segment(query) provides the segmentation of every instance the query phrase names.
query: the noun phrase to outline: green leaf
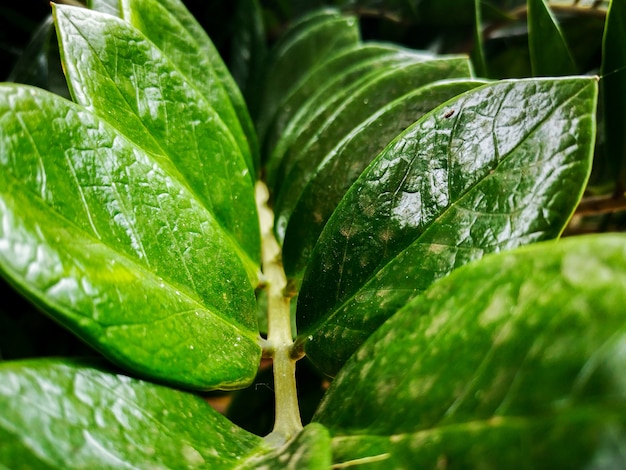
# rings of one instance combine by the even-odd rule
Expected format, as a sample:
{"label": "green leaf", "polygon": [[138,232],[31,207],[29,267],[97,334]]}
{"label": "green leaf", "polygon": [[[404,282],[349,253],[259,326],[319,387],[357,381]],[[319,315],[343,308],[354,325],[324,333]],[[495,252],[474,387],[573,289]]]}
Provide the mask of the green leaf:
{"label": "green leaf", "polygon": [[474,43],[471,55],[473,65],[477,76],[482,77],[488,77],[489,75],[485,54],[483,38],[483,25],[481,7],[482,0],[474,0]]}
{"label": "green leaf", "polygon": [[268,70],[264,80],[263,99],[256,122],[256,126],[263,149],[265,149],[264,141],[267,130],[275,113],[279,110],[283,100],[291,88],[299,82],[315,64],[321,62],[329,55],[343,48],[352,46],[358,43],[359,39],[358,20],[351,16],[345,16],[338,14],[324,15],[320,20],[308,22],[295,33],[286,41],[272,51],[272,56],[268,64]]}
{"label": "green leaf", "polygon": [[252,381],[260,361],[254,293],[234,244],[204,205],[179,179],[169,160],[139,149],[110,125],[78,105],[41,90],[17,85],[2,85],[0,95],[0,272],[26,295],[60,322],[115,362],[139,374],[178,385],[202,389],[239,387]]}
{"label": "green leaf", "polygon": [[314,419],[332,430],[336,460],[387,456],[378,467],[397,468],[404,466],[434,468],[437,462],[447,463],[449,468],[594,468],[622,468],[626,426],[626,383],[622,377],[626,361],[626,326],[623,306],[626,301],[626,238],[622,234],[573,238],[542,243],[490,256],[459,269],[439,281],[382,325],[349,361],[332,384]]}
{"label": "green leaf", "polygon": [[186,77],[189,82],[208,100],[218,113],[228,128],[234,135],[247,163],[254,181],[260,164],[258,144],[254,127],[242,95],[218,51],[202,27],[195,19],[180,0],[120,0],[124,18],[137,28],[160,49],[163,53]]}
{"label": "green leaf", "polygon": [[[421,54],[406,56],[400,51],[397,55],[371,59],[372,69],[342,89],[327,101],[323,101],[319,111],[314,114],[315,118],[308,121],[307,125],[296,129],[297,135],[280,158],[280,165],[275,177],[274,190],[277,194],[276,211],[276,231],[279,241],[283,239],[286,222],[283,207],[285,195],[287,199],[299,196],[301,188],[295,189],[301,184],[301,180],[311,173],[324,157],[340,140],[360,123],[383,106],[409,91],[440,79],[471,77],[470,61],[464,56],[442,56],[436,59],[428,60]],[[273,156],[274,161],[278,162],[278,157]]]}
{"label": "green leaf", "polygon": [[292,155],[297,153],[336,110],[341,103],[349,98],[353,92],[382,73],[387,72],[393,67],[421,62],[431,57],[423,54],[407,51],[390,51],[379,56],[360,60],[341,73],[328,79],[321,83],[313,95],[308,98],[298,109],[283,130],[280,139],[272,149],[266,167],[266,177],[269,186],[277,193],[291,164]]}
{"label": "green leaf", "polygon": [[[376,58],[381,58],[400,52],[401,48],[390,44],[374,42],[359,43],[343,48],[320,63],[312,67],[300,80],[297,84],[291,87],[288,93],[284,96],[281,104],[268,129],[265,141],[267,149],[273,149],[282,137],[285,129],[294,115],[304,106],[307,101],[325,86],[347,70],[360,63]],[[417,54],[411,50],[410,54]]]}
{"label": "green leaf", "polygon": [[295,438],[273,452],[268,453],[259,451],[257,456],[252,455],[238,468],[242,470],[247,469],[254,469],[281,470],[287,468],[292,469],[313,470],[330,468],[332,460],[331,451],[331,440],[327,429],[317,423],[311,423],[305,427]]}
{"label": "green leaf", "polygon": [[267,451],[262,439],[236,427],[198,396],[109,372],[97,362],[58,359],[0,363],[0,406],[3,411],[0,421],[0,460],[4,468],[21,469],[63,469],[182,468],[232,469],[248,455]]}
{"label": "green leaf", "polygon": [[624,192],[626,185],[626,132],[624,132],[624,124],[626,120],[626,51],[623,46],[626,40],[626,3],[618,1],[611,1],[607,14],[603,38],[601,71],[602,75],[601,83],[603,100],[605,144],[605,153],[608,157],[608,172],[613,178],[618,177],[618,191]]}
{"label": "green leaf", "polygon": [[[81,8],[56,6],[55,15],[68,83],[76,101],[101,116],[142,149],[152,153],[167,156],[180,173],[179,177],[230,233],[241,247],[243,259],[255,287],[260,257],[260,236],[251,175],[229,130],[206,99],[176,68],[161,52],[136,29],[123,20]],[[223,96],[224,103],[228,103],[228,98]]]}
{"label": "green leaf", "polygon": [[106,13],[117,17],[121,17],[121,13],[120,4],[119,0],[87,0],[87,6],[88,8],[102,13]]}
{"label": "green leaf", "polygon": [[300,196],[292,198],[295,202],[285,234],[282,253],[285,271],[288,276],[300,278],[316,242],[324,226],[346,192],[366,167],[384,148],[389,142],[426,113],[454,96],[485,83],[477,80],[444,80],[415,89],[381,108],[347,134],[324,158],[317,168],[304,177]]}
{"label": "green leaf", "polygon": [[589,175],[595,132],[596,78],[575,78],[502,81],[472,90],[444,104],[422,118],[391,143],[362,174],[346,194],[322,231],[304,275],[297,311],[300,337],[308,356],[325,372],[333,375],[356,348],[387,318],[411,298],[423,291],[434,281],[460,266],[485,254],[559,236],[577,204]]}
{"label": "green leaf", "polygon": [[283,240],[289,218],[310,176],[328,153],[347,135],[379,109],[405,94],[427,84],[440,80],[467,77],[471,75],[469,61],[465,58],[452,57],[431,60],[398,66],[381,73],[355,90],[341,103],[315,132],[303,147],[293,150],[289,157],[290,165],[285,165],[287,175],[276,198],[274,209],[276,216],[276,231],[279,240]]}
{"label": "green leaf", "polygon": [[527,0],[528,14],[528,34],[530,57],[533,76],[558,76],[573,75],[577,73],[577,68],[561,31],[545,0]]}

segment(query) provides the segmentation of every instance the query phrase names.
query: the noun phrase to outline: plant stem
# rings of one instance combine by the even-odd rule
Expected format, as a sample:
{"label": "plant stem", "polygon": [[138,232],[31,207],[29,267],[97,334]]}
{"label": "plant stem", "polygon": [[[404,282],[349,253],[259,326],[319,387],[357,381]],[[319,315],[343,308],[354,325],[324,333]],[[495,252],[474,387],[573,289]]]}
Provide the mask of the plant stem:
{"label": "plant stem", "polygon": [[275,399],[275,419],[273,431],[267,436],[266,441],[276,445],[281,445],[299,432],[302,428],[297,397],[295,374],[296,359],[292,358],[293,340],[291,328],[290,297],[285,295],[287,282],[281,260],[281,251],[273,233],[273,214],[267,205],[269,192],[264,182],[258,182],[256,189],[256,196],[262,235],[262,265],[265,278],[268,301],[268,333],[267,344],[268,350],[264,352],[273,358],[273,364]]}

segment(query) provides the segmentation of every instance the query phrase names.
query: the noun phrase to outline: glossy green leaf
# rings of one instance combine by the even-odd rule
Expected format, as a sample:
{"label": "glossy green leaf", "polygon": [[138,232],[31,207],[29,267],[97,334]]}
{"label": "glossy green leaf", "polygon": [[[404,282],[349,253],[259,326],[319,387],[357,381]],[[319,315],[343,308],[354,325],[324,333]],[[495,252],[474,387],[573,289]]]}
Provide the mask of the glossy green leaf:
{"label": "glossy green leaf", "polygon": [[267,132],[266,139],[266,148],[273,149],[282,136],[286,127],[291,119],[309,99],[328,83],[355,65],[376,57],[384,57],[390,54],[398,53],[401,49],[397,46],[389,44],[374,42],[360,43],[341,49],[326,60],[311,68],[300,80],[297,84],[292,87],[283,99]]}
{"label": "glossy green leaf", "polygon": [[124,18],[146,35],[179,70],[186,78],[211,104],[234,136],[254,179],[260,163],[259,158],[258,144],[254,127],[241,93],[215,46],[202,27],[189,12],[181,0],[120,0]]}
{"label": "glossy green leaf", "polygon": [[256,123],[259,139],[263,144],[267,130],[275,113],[279,109],[284,97],[293,86],[318,63],[328,56],[343,48],[352,46],[359,42],[359,32],[357,18],[336,14],[325,16],[323,20],[310,22],[273,52],[264,81],[263,99]]}
{"label": "glossy green leaf", "polygon": [[334,112],[340,104],[351,96],[353,92],[379,75],[393,67],[420,62],[430,57],[423,54],[406,51],[391,51],[390,53],[359,61],[341,73],[321,83],[315,93],[302,104],[291,118],[283,131],[280,139],[272,149],[266,167],[266,176],[268,184],[274,193],[278,192],[287,172],[291,167],[291,160],[315,133]]}
{"label": "glossy green leaf", "polygon": [[286,172],[285,182],[281,185],[274,208],[276,216],[276,232],[280,240],[284,239],[285,229],[291,213],[311,175],[326,156],[342,139],[381,108],[403,95],[432,82],[445,79],[469,77],[471,73],[468,60],[464,58],[442,58],[394,67],[380,74],[357,89],[339,105],[323,124],[315,132],[302,148],[294,149],[289,159],[292,165],[284,165]]}
{"label": "glossy green leaf", "polygon": [[533,76],[556,76],[573,75],[577,73],[577,68],[558,24],[545,0],[527,0],[528,14],[528,34],[530,57]]}
{"label": "glossy green leaf", "polygon": [[283,208],[285,195],[288,200],[299,195],[302,178],[306,178],[337,143],[355,127],[383,106],[414,89],[441,79],[471,77],[470,61],[464,56],[442,56],[436,59],[428,60],[422,55],[409,56],[405,58],[401,51],[397,56],[387,56],[391,61],[374,59],[370,61],[374,67],[337,93],[330,100],[323,102],[314,119],[310,119],[307,125],[294,130],[298,133],[280,159],[279,169],[275,177],[274,190],[277,194],[276,213],[276,230],[279,240],[282,240],[286,221],[284,211],[289,211],[292,207]]}
{"label": "glossy green leaf", "polygon": [[120,0],[87,0],[87,7],[91,9],[102,13],[106,13],[117,17],[121,17]]}
{"label": "glossy green leaf", "polygon": [[324,226],[346,192],[366,167],[384,148],[389,142],[426,113],[446,101],[461,93],[486,83],[478,80],[446,80],[424,86],[406,94],[378,110],[346,135],[324,158],[317,168],[308,175],[304,175],[303,188],[299,197],[293,197],[294,208],[290,215],[283,243],[283,262],[286,274],[297,279],[301,276],[315,244]]}
{"label": "glossy green leaf", "polygon": [[626,299],[626,238],[622,234],[571,238],[538,244],[488,257],[459,269],[434,285],[382,325],[355,354],[333,382],[314,419],[329,428],[334,436],[335,459],[344,460],[378,456],[380,468],[420,467],[433,468],[443,461],[447,468],[622,468],[626,427],[626,383],[622,375],[626,362],[626,328],[624,306]]}
{"label": "glossy green leaf", "polygon": [[262,439],[236,427],[198,396],[110,372],[97,362],[61,360],[33,360],[0,363],[0,407],[3,411],[0,417],[0,461],[5,469],[49,469],[194,468],[232,469],[248,455],[268,451]]}
{"label": "glossy green leaf", "polygon": [[238,469],[251,469],[281,470],[285,469],[296,470],[320,470],[330,468],[332,460],[331,455],[331,440],[328,430],[318,423],[311,423],[305,427],[295,438],[283,446],[269,453],[264,453],[260,451],[258,456],[251,456]]}
{"label": "glossy green leaf", "polygon": [[298,324],[307,355],[325,372],[334,374],[356,348],[387,318],[411,298],[423,291],[434,281],[460,266],[485,254],[559,236],[580,198],[589,174],[594,143],[597,82],[595,78],[575,77],[559,79],[539,79],[496,82],[468,92],[442,105],[426,115],[391,143],[362,174],[344,197],[320,235],[304,277],[298,300]]}
{"label": "glossy green leaf", "polygon": [[618,190],[623,191],[626,186],[626,133],[624,127],[626,120],[626,50],[623,46],[626,42],[626,4],[622,1],[611,1],[607,14],[603,38],[601,71],[602,75],[601,85],[603,98],[605,145],[605,152],[608,157],[608,172],[613,178],[618,177]]}
{"label": "glossy green leaf", "polygon": [[253,379],[260,361],[254,293],[233,241],[189,188],[177,178],[178,174],[168,159],[143,151],[125,138],[118,130],[78,105],[41,90],[17,85],[2,85],[0,93],[0,271],[27,296],[63,324],[115,362],[139,374],[183,386],[203,389],[240,387]]}
{"label": "glossy green leaf", "polygon": [[161,52],[136,29],[123,20],[81,8],[59,6],[54,10],[69,85],[75,100],[101,116],[143,150],[168,157],[180,173],[180,178],[215,215],[217,219],[241,246],[243,259],[254,286],[260,260],[260,239],[252,179],[249,171],[229,130],[211,105]]}

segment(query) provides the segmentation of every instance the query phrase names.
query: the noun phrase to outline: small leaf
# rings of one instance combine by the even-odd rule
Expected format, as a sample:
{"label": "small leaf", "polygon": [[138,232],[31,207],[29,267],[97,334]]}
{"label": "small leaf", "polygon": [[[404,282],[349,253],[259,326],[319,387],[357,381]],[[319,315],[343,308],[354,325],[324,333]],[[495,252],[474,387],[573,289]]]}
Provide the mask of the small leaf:
{"label": "small leaf", "polygon": [[0,89],[0,271],[27,296],[60,322],[115,362],[139,374],[178,385],[200,389],[241,387],[253,379],[260,361],[254,292],[233,241],[196,197],[177,177],[168,160],[137,148],[109,124],[75,104],[39,89],[5,84]]}
{"label": "small leaf", "polygon": [[[242,248],[242,258],[255,286],[260,257],[260,236],[251,174],[229,130],[214,110],[217,103],[211,105],[161,52],[136,29],[120,19],[81,8],[56,6],[55,15],[68,83],[76,101],[99,115],[144,150],[168,157],[180,173],[179,177],[211,211]],[[225,94],[222,99],[229,107],[228,98]]]}
{"label": "small leaf", "polygon": [[253,455],[246,460],[238,469],[254,469],[281,470],[286,468],[291,469],[329,469],[332,461],[330,436],[327,429],[317,423],[311,423],[305,427],[295,438],[282,447],[270,453],[259,451],[257,456]]}
{"label": "small leaf", "polygon": [[618,181],[617,191],[623,193],[626,186],[626,133],[624,127],[626,120],[626,50],[623,46],[626,42],[626,3],[622,1],[611,1],[608,9],[603,39],[601,72],[602,76],[601,83],[603,100],[605,143],[605,153],[608,157],[608,172],[613,178],[617,177]]}
{"label": "small leaf", "polygon": [[528,33],[530,56],[533,76],[560,76],[573,75],[577,73],[577,68],[561,31],[545,0],[527,0],[528,12]]}
{"label": "small leaf", "polygon": [[198,396],[109,372],[100,363],[74,360],[40,360],[0,363],[0,407],[3,411],[0,421],[0,460],[6,468],[118,469],[123,468],[196,468],[231,469],[249,455],[268,451],[262,439],[236,427]]}
{"label": "small leaf", "polygon": [[475,89],[447,102],[422,118],[389,145],[362,174],[346,194],[322,231],[304,276],[298,300],[298,323],[307,354],[325,372],[333,374],[372,331],[408,300],[423,291],[434,281],[460,266],[485,254],[559,236],[577,204],[589,175],[594,140],[597,87],[596,78],[575,78],[502,81]]}
{"label": "small leaf", "polygon": [[187,9],[184,3],[179,0],[120,0],[124,18],[137,28],[160,49],[163,53],[186,77],[189,82],[200,91],[215,109],[235,138],[254,180],[260,164],[258,144],[253,124],[241,93],[215,46],[204,30]]}
{"label": "small leaf", "polygon": [[279,47],[273,50],[264,82],[263,98],[256,124],[260,142],[264,142],[265,136],[275,112],[279,109],[284,97],[293,86],[317,63],[321,61],[330,54],[345,47],[350,47],[359,41],[358,21],[354,17],[337,14],[320,17],[318,21],[311,21],[301,28]]}
{"label": "small leaf", "polygon": [[622,377],[626,361],[626,326],[623,306],[626,301],[626,238],[622,235],[572,237],[556,242],[546,242],[487,257],[459,269],[436,283],[382,325],[349,361],[333,383],[313,419],[328,427],[334,436],[335,461],[387,455],[378,468],[410,466],[464,468],[589,468],[601,461],[609,468],[622,468],[626,418],[626,383]]}
{"label": "small leaf", "polygon": [[446,101],[461,93],[484,84],[486,82],[475,80],[446,80],[417,88],[378,110],[346,135],[324,158],[317,168],[306,177],[305,186],[299,198],[293,197],[296,203],[288,223],[282,251],[285,271],[288,276],[300,278],[316,242],[324,226],[346,192],[365,168],[384,148],[389,142],[426,113]]}

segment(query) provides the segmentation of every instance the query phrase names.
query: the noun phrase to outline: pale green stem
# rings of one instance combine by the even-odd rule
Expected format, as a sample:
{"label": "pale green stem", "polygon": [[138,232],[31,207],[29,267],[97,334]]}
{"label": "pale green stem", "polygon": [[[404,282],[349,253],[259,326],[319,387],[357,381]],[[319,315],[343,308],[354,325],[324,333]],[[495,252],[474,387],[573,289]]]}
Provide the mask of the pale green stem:
{"label": "pale green stem", "polygon": [[274,386],[275,396],[275,419],[273,431],[267,436],[266,441],[276,445],[280,445],[298,433],[302,428],[297,397],[295,374],[296,359],[291,356],[294,344],[291,328],[290,298],[285,295],[287,282],[281,260],[281,251],[273,233],[273,212],[267,207],[268,191],[264,183],[258,182],[256,189],[257,202],[262,236],[262,263],[268,300],[268,334],[265,355],[271,356],[273,360]]}

